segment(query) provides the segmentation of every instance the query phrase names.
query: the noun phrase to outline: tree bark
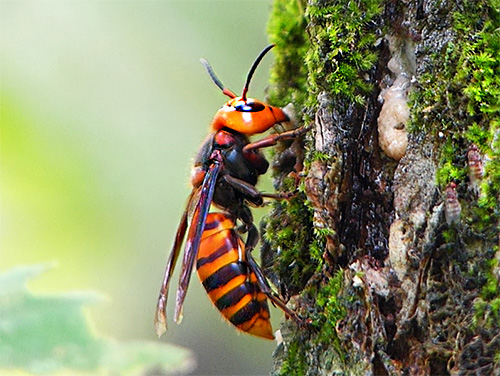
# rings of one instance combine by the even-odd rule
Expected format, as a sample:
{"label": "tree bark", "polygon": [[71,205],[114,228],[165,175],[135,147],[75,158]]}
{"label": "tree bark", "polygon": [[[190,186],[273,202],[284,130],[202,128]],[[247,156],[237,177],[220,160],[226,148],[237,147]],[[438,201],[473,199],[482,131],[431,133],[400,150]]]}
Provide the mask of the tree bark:
{"label": "tree bark", "polygon": [[324,375],[339,374],[414,375],[461,374],[500,375],[500,252],[499,248],[500,146],[500,4],[498,0],[448,1],[316,0],[302,1],[275,0],[269,26],[270,39],[277,45],[270,100],[279,105],[293,104],[298,123],[311,128],[305,139],[281,144],[274,157],[275,188],[285,192],[297,188],[299,193],[289,200],[277,202],[263,225],[262,263],[279,292],[307,322],[306,328],[287,320],[280,329],[282,340],[276,349],[273,375]]}

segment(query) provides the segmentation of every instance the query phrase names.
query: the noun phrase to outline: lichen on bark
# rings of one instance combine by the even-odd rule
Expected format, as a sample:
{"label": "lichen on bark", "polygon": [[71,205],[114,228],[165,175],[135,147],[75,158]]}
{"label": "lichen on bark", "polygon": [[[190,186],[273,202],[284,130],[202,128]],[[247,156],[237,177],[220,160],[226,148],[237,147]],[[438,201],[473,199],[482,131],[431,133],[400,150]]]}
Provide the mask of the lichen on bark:
{"label": "lichen on bark", "polygon": [[[291,375],[350,374],[500,374],[500,252],[499,248],[500,144],[500,3],[496,0],[441,2],[346,1],[275,1],[269,27],[271,41],[277,44],[270,99],[280,105],[293,102],[300,123],[312,127],[305,140],[281,144],[274,158],[275,184],[278,190],[291,190],[298,184],[299,192],[291,201],[278,202],[264,225],[263,263],[279,291],[303,317],[311,320],[309,328],[300,328],[287,321],[280,330],[283,338],[275,354],[275,374]],[[405,91],[400,98],[408,102],[410,116],[403,125],[407,134],[407,145],[399,162],[388,157],[379,143],[378,129],[384,91],[394,87]],[[458,223],[445,222],[445,189],[452,181],[455,185],[457,202],[462,207]],[[484,169],[479,182],[472,183],[467,153],[474,144]],[[293,170],[303,163],[302,172]],[[404,81],[406,86],[392,86]]]}

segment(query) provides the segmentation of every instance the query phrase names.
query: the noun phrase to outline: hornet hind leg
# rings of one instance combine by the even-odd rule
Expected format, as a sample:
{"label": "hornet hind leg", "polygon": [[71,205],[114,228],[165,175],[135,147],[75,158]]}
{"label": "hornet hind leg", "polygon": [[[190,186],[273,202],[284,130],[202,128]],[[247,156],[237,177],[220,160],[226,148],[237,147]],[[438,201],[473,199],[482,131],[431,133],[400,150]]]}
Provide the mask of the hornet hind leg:
{"label": "hornet hind leg", "polygon": [[253,219],[249,208],[244,208],[247,209],[241,212],[239,217],[247,228],[247,239],[245,245],[245,258],[250,268],[256,276],[258,285],[261,290],[273,303],[276,306],[283,310],[287,316],[292,318],[295,321],[302,326],[304,323],[302,319],[292,310],[286,306],[285,302],[274,292],[272,290],[262,270],[253,257],[251,253],[257,244],[259,239],[259,234],[257,228],[253,223]]}

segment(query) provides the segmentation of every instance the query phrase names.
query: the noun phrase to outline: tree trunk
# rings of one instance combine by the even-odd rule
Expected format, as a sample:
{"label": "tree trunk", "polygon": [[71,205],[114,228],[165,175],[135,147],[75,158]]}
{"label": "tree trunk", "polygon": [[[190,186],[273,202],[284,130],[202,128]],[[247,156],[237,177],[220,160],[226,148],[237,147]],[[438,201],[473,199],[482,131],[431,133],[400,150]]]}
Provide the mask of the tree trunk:
{"label": "tree trunk", "polygon": [[499,0],[419,1],[360,0],[356,1],[276,0],[268,29],[275,45],[276,62],[272,72],[271,102],[283,106],[292,102],[298,123],[311,128],[305,139],[281,144],[274,158],[275,188],[286,192],[298,186],[300,192],[289,200],[278,201],[263,226],[262,260],[268,275],[285,299],[308,323],[302,329],[289,319],[281,328],[282,341],[275,352],[274,375],[388,374],[427,375],[460,374],[500,375],[500,252],[499,248],[500,136],[500,4]]}

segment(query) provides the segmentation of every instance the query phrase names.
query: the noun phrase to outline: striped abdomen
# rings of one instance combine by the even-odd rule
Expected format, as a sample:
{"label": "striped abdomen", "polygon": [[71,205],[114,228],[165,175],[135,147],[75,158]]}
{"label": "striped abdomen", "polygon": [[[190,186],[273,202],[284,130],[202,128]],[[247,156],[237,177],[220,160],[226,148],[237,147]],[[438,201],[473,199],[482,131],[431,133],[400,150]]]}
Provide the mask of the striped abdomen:
{"label": "striped abdomen", "polygon": [[259,287],[256,276],[250,269],[245,257],[245,245],[235,229],[235,221],[225,213],[208,213],[205,227],[200,244],[197,260],[197,268],[199,277],[213,303],[225,318],[240,330],[253,335],[270,339],[274,338],[269,319],[270,315],[266,296]]}

